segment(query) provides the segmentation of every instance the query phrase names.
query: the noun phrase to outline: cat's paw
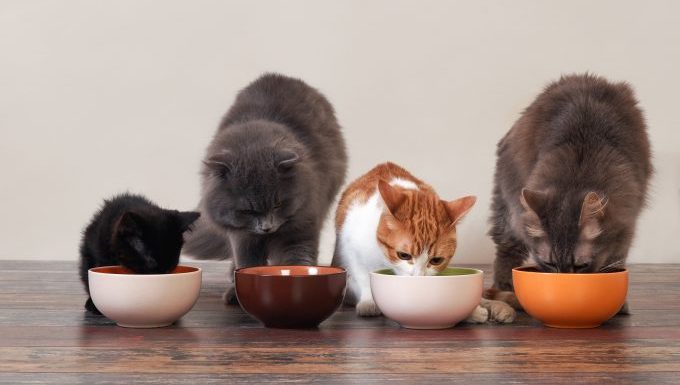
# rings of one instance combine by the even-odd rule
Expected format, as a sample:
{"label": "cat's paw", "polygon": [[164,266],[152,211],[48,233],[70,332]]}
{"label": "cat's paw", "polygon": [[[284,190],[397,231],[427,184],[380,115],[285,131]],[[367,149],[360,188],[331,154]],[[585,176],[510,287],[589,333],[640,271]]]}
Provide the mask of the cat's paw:
{"label": "cat's paw", "polygon": [[490,300],[495,300],[504,302],[508,304],[512,307],[517,310],[523,310],[523,309],[516,296],[513,291],[504,291],[493,288],[488,288],[490,289],[485,290],[483,298]]}
{"label": "cat's paw", "polygon": [[627,300],[617,313],[619,315],[631,315],[630,310]]}
{"label": "cat's paw", "polygon": [[227,286],[232,286],[234,285],[234,281],[235,263],[232,258],[232,260],[228,260],[226,264],[226,273],[225,271],[226,276],[226,280]]}
{"label": "cat's paw", "polygon": [[486,323],[489,319],[489,311],[485,308],[481,306],[478,305],[468,317],[465,322],[472,323]]}
{"label": "cat's paw", "polygon": [[231,286],[233,287],[228,287],[225,291],[222,296],[222,299],[225,305],[236,305],[238,304],[238,300],[236,294],[235,287]]}
{"label": "cat's paw", "polygon": [[504,302],[495,300],[482,300],[480,305],[488,310],[489,314],[488,322],[507,323],[511,323],[515,320],[516,316],[516,311],[508,304]]}
{"label": "cat's paw", "polygon": [[380,310],[373,300],[364,300],[359,302],[356,306],[356,312],[358,316],[367,317],[378,316],[382,314]]}
{"label": "cat's paw", "polygon": [[101,315],[102,314],[98,309],[93,302],[91,298],[88,298],[84,307],[85,307],[86,310],[92,313],[97,315]]}

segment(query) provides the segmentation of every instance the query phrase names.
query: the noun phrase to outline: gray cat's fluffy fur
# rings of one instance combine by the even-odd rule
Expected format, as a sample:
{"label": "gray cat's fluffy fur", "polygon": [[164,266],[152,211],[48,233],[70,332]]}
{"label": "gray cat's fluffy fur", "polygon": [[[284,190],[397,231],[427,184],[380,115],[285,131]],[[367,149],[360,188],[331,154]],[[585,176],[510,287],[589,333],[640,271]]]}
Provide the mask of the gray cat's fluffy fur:
{"label": "gray cat's fluffy fur", "polygon": [[207,150],[202,171],[202,197],[199,207],[203,216],[187,239],[183,251],[193,257],[207,259],[234,259],[236,268],[268,264],[316,264],[320,231],[329,209],[345,178],[347,162],[344,140],[331,105],[323,95],[300,80],[276,74],[266,74],[254,81],[238,94],[234,103],[224,118]]}
{"label": "gray cat's fluffy fur", "polygon": [[498,145],[490,234],[496,244],[496,257],[494,265],[494,290],[513,291],[511,269],[530,259],[542,271],[573,272],[594,272],[623,267],[633,238],[637,218],[646,201],[649,180],[653,172],[650,146],[642,113],[630,87],[624,83],[611,83],[600,77],[586,74],[566,76],[548,86],[526,110]]}

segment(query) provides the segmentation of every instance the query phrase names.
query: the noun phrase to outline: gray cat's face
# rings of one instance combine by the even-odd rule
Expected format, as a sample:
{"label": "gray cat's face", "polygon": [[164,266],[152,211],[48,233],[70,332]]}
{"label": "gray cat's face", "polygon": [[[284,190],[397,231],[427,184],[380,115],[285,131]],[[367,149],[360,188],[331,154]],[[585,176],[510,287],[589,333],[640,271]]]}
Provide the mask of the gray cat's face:
{"label": "gray cat's face", "polygon": [[602,221],[607,200],[594,192],[590,192],[585,195],[555,197],[547,193],[523,189],[521,201],[525,211],[522,217],[529,253],[540,270],[548,272],[575,273],[584,273],[600,271],[610,259],[612,250],[610,237],[604,235]]}
{"label": "gray cat's face", "polygon": [[236,229],[258,234],[274,233],[296,213],[303,203],[297,169],[299,158],[297,154],[290,150],[273,149],[259,152],[255,158],[247,153],[236,154],[232,151],[223,151],[210,157],[205,161],[204,176],[204,202],[206,213],[214,223],[227,229]]}

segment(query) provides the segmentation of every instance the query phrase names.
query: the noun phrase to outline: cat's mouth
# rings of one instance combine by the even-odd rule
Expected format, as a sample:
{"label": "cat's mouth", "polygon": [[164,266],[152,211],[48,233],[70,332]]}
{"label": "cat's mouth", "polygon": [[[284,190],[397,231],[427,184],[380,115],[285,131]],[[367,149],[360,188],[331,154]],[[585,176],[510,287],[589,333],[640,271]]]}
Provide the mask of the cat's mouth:
{"label": "cat's mouth", "polygon": [[272,234],[276,232],[280,228],[283,223],[279,224],[274,225],[274,224],[266,226],[259,226],[255,228],[251,228],[250,231],[255,234],[262,235]]}
{"label": "cat's mouth", "polygon": [[250,231],[254,233],[256,234],[261,235],[271,234],[275,232],[278,230],[278,226],[276,229],[254,229]]}

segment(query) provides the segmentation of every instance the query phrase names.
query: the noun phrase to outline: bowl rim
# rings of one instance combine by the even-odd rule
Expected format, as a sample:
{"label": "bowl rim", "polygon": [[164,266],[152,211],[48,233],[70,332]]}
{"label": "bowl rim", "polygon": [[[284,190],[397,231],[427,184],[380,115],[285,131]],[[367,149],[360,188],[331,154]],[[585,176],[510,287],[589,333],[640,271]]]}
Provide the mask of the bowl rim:
{"label": "bowl rim", "polygon": [[[202,269],[198,267],[179,264],[176,266],[179,267],[188,268],[192,270],[188,271],[174,273],[152,274],[145,274],[123,273],[114,273],[98,271],[98,270],[109,269],[113,268],[122,267],[121,265],[116,265],[100,266],[88,269],[88,274],[92,274],[104,276],[129,277],[167,277],[188,275],[201,273]],[[130,278],[133,279],[139,279],[137,278]]]}
{"label": "bowl rim", "polygon": [[[340,275],[346,275],[347,272],[345,268],[337,266],[307,265],[265,265],[263,266],[254,266],[239,268],[234,271],[235,275],[245,275],[257,277],[274,277],[284,279],[292,278],[325,277]],[[334,269],[338,271],[320,274],[295,274],[285,275],[269,273],[261,273],[247,272],[251,269],[272,268],[297,268],[299,267],[318,267],[326,269]]]}
{"label": "bowl rim", "polygon": [[484,271],[480,269],[464,267],[449,266],[446,268],[452,268],[457,269],[468,270],[472,272],[468,274],[450,275],[443,275],[421,276],[413,276],[392,274],[388,274],[380,273],[380,271],[391,269],[392,268],[381,268],[370,272],[371,275],[386,277],[394,277],[411,279],[420,278],[430,279],[433,278],[441,279],[446,278],[467,277],[472,276],[476,276],[484,273]]}
{"label": "bowl rim", "polygon": [[624,275],[628,274],[628,268],[623,268],[616,271],[608,272],[581,273],[556,273],[552,272],[530,271],[526,269],[536,268],[538,265],[533,264],[531,265],[526,265],[513,268],[512,271],[514,273],[516,272],[520,274],[535,275],[540,275],[559,276],[563,277],[568,276],[594,276],[592,277],[603,276]]}

